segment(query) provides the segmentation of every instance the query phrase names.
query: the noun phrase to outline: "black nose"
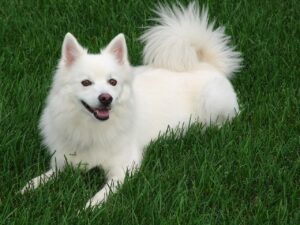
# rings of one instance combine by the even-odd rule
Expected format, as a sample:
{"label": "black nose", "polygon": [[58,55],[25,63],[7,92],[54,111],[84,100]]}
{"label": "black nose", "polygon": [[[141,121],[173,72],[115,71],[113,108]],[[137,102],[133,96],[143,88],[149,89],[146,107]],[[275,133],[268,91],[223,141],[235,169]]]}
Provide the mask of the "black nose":
{"label": "black nose", "polygon": [[103,105],[107,106],[111,103],[113,99],[111,95],[106,93],[104,93],[98,96],[98,99]]}

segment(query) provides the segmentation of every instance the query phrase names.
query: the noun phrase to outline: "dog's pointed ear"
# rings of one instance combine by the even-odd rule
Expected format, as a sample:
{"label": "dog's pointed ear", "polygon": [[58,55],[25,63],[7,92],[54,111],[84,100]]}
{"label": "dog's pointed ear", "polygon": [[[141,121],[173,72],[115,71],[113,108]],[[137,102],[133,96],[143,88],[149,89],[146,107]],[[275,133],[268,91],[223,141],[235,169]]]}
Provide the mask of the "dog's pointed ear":
{"label": "dog's pointed ear", "polygon": [[80,57],[80,56],[84,51],[83,47],[79,44],[75,37],[70,33],[67,33],[65,36],[63,43],[62,50],[62,60],[63,60],[65,65],[68,66],[72,65],[76,59]]}
{"label": "dog's pointed ear", "polygon": [[111,41],[105,49],[105,52],[107,52],[113,55],[116,59],[119,64],[123,65],[127,63],[128,63],[128,55],[126,42],[124,34],[120,33]]}

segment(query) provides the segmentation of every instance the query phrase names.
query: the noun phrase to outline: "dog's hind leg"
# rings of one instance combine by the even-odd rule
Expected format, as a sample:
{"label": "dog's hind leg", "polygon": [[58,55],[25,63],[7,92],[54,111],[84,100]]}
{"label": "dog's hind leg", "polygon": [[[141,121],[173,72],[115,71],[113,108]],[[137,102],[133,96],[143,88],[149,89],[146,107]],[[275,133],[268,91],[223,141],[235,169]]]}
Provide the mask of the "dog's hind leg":
{"label": "dog's hind leg", "polygon": [[45,184],[46,183],[54,177],[56,171],[54,169],[50,169],[45,173],[30,180],[21,190],[21,194],[23,194],[31,190],[35,189],[41,185]]}
{"label": "dog's hind leg", "polygon": [[200,122],[206,125],[214,125],[221,126],[224,122],[232,120],[239,112],[239,108],[236,95],[234,91],[232,86],[227,79],[221,78],[223,79],[215,79],[210,82],[206,86],[202,91],[200,101],[200,107],[198,111],[199,113]]}

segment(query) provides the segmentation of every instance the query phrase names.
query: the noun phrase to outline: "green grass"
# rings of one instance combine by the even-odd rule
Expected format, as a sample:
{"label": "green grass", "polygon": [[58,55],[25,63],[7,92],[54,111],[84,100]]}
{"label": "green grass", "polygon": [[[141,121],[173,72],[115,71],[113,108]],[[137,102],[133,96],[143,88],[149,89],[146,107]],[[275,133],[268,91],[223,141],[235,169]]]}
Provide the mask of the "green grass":
{"label": "green grass", "polygon": [[211,18],[217,18],[217,24],[225,25],[227,33],[232,36],[233,42],[244,55],[244,67],[235,77],[232,82],[238,94],[242,110],[239,117],[219,130],[212,128],[203,133],[200,126],[195,125],[181,138],[168,137],[162,138],[149,146],[141,170],[132,177],[127,178],[124,185],[119,192],[111,196],[103,207],[92,212],[87,211],[78,216],[77,212],[96,191],[103,185],[104,177],[100,171],[94,170],[85,174],[75,169],[69,168],[45,186],[23,196],[16,193],[29,179],[47,170],[50,157],[42,146],[37,127],[39,117],[51,82],[53,71],[60,56],[61,46],[64,35],[69,31],[73,33],[83,45],[96,52],[120,32],[126,33],[131,62],[138,65],[141,61],[142,44],[137,40],[144,27],[153,23],[147,19],[154,16],[150,9],[156,2],[131,0],[125,1],[64,1],[60,0],[36,1],[0,0],[0,224],[182,224],[300,224],[300,84],[299,63],[300,49],[299,2],[295,0],[284,1],[278,0],[261,1],[257,0],[222,1],[212,0],[202,1],[208,5]]}

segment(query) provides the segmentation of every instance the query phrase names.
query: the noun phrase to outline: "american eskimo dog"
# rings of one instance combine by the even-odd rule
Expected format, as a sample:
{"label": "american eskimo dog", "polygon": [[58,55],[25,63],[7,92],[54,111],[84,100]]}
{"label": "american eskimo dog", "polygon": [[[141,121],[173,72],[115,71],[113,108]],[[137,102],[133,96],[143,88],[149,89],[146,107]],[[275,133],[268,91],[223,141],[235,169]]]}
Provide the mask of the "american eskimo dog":
{"label": "american eskimo dog", "polygon": [[67,163],[73,165],[80,165],[88,169],[99,166],[107,172],[107,184],[87,202],[86,207],[94,207],[105,201],[109,193],[116,190],[116,184],[122,184],[126,171],[133,172],[138,168],[141,163],[144,147],[160,133],[164,132],[169,128],[176,128],[180,123],[184,130],[190,122],[199,122],[206,126],[213,124],[219,126],[236,116],[239,110],[236,94],[229,79],[240,67],[241,60],[240,53],[229,46],[229,37],[225,35],[223,27],[215,28],[208,21],[207,9],[201,10],[194,2],[185,7],[180,6],[159,6],[157,12],[157,24],[150,28],[142,35],[141,39],[145,44],[144,53],[144,66],[133,68],[128,61],[127,48],[123,33],[118,35],[98,54],[89,54],[77,41],[73,35],[69,33],[65,36],[62,47],[62,54],[40,122],[40,128],[45,145],[52,156],[50,170],[28,182],[21,191],[22,193],[35,188],[53,178],[57,171],[63,170]]}

